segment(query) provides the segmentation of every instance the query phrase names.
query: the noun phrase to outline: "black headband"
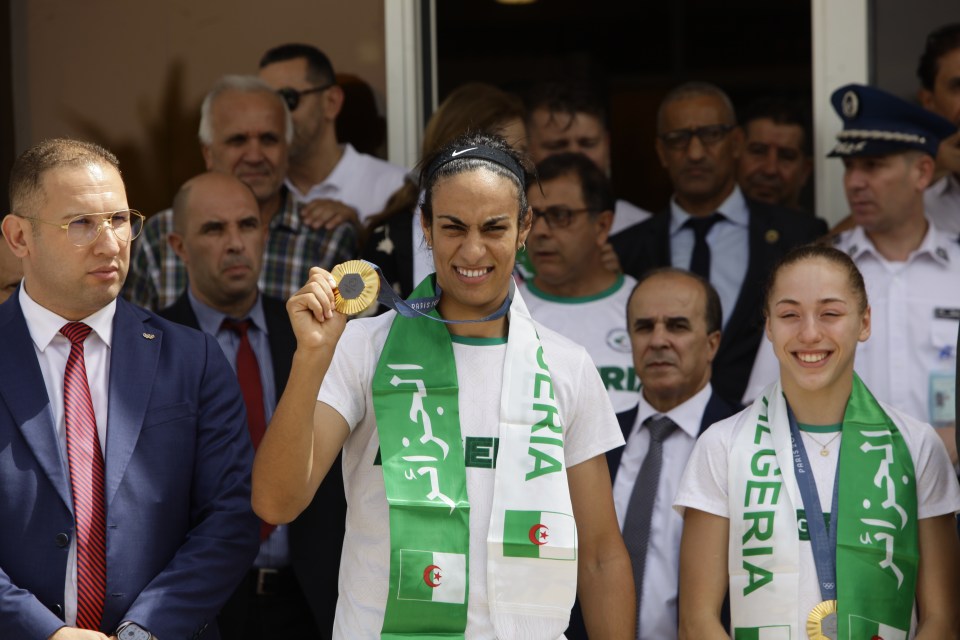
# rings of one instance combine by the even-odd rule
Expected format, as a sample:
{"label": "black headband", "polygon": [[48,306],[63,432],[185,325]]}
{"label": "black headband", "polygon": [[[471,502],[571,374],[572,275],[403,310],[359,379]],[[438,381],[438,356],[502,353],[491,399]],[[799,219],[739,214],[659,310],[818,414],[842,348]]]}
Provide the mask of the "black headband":
{"label": "black headband", "polygon": [[455,160],[467,158],[480,158],[502,166],[516,176],[520,184],[521,190],[525,190],[525,171],[518,161],[507,153],[498,149],[484,146],[473,146],[460,149],[453,148],[435,158],[425,173],[425,183],[430,183],[435,173],[444,165]]}

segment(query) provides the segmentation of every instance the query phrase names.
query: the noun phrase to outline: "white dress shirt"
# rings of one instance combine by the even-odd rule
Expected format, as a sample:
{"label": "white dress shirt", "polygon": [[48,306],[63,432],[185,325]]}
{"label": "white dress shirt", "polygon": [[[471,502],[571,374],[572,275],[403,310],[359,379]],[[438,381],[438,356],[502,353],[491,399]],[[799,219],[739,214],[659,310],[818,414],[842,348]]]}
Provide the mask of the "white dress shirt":
{"label": "white dress shirt", "polygon": [[[737,302],[747,271],[750,256],[749,237],[750,211],[739,187],[735,187],[732,193],[716,210],[725,217],[713,225],[707,234],[706,240],[710,248],[710,282],[718,292],[722,307],[722,323],[725,328]],[[689,269],[694,247],[694,231],[682,225],[692,216],[678,205],[675,199],[671,199],[670,243],[672,267]]]}
{"label": "white dress shirt", "polygon": [[960,181],[956,175],[951,173],[944,176],[928,187],[924,193],[924,202],[926,215],[938,229],[955,239],[960,235]]}
{"label": "white dress shirt", "polygon": [[338,200],[356,210],[361,223],[365,223],[369,217],[382,211],[391,195],[403,185],[406,171],[402,168],[370,155],[357,152],[350,143],[343,145],[343,154],[340,160],[324,181],[311,187],[304,195],[287,179],[286,185],[297,201],[303,203],[322,198]]}
{"label": "white dress shirt", "polygon": [[[641,640],[671,640],[677,638],[679,556],[683,519],[672,507],[687,462],[692,452],[699,433],[704,412],[712,393],[710,383],[685,402],[665,414],[680,427],[664,440],[661,473],[653,509],[639,616],[640,624],[637,637]],[[618,521],[622,531],[627,508],[640,469],[649,449],[650,438],[649,431],[640,427],[647,418],[660,414],[641,395],[636,420],[627,439],[614,484],[613,494]]]}
{"label": "white dress shirt", "polygon": [[[36,303],[26,291],[26,285],[19,290],[19,300],[34,347],[43,378],[55,427],[65,477],[69,478],[64,411],[63,383],[67,361],[71,348],[71,342],[58,332],[69,321]],[[91,327],[92,331],[84,343],[84,360],[101,449],[106,463],[106,444],[109,392],[110,350],[116,299],[81,321]],[[77,560],[76,537],[71,535],[64,593],[64,619],[67,626],[74,626],[76,622],[77,596]]]}

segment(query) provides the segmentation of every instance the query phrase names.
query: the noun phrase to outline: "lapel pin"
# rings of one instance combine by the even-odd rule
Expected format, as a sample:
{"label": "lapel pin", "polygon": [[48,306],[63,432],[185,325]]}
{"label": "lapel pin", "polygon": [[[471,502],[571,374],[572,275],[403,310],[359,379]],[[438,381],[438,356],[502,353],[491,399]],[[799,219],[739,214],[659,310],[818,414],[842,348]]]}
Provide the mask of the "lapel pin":
{"label": "lapel pin", "polygon": [[774,244],[778,241],[780,236],[779,232],[775,229],[770,229],[765,232],[765,241],[769,244]]}
{"label": "lapel pin", "polygon": [[155,338],[155,334],[143,332],[142,335],[145,339],[152,340]]}

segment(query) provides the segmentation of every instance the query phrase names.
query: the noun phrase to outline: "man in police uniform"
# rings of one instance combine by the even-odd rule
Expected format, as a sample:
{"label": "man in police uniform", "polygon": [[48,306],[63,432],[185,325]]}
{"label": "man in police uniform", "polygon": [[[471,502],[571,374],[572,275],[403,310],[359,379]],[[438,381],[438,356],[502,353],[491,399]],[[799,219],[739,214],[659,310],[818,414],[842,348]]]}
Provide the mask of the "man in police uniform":
{"label": "man in police uniform", "polygon": [[523,296],[534,319],[586,348],[598,368],[614,409],[618,413],[635,406],[639,382],[634,370],[630,343],[623,319],[628,297],[636,281],[631,277],[616,273],[604,267],[602,252],[612,225],[614,200],[609,182],[601,169],[582,153],[564,153],[549,156],[536,167],[540,181],[528,187],[528,198],[534,213],[533,224],[527,240],[527,251],[536,271],[534,277],[521,286]]}
{"label": "man in police uniform", "polygon": [[873,325],[871,339],[859,345],[855,368],[877,398],[936,426],[956,465],[957,454],[954,436],[954,404],[957,332],[960,309],[960,244],[930,223],[924,212],[924,192],[932,180],[939,141],[955,133],[955,127],[942,117],[878,89],[860,85],[847,85],[834,92],[831,102],[845,125],[830,156],[843,158],[845,190],[855,228],[836,236],[836,245],[851,256],[863,274],[872,310]]}

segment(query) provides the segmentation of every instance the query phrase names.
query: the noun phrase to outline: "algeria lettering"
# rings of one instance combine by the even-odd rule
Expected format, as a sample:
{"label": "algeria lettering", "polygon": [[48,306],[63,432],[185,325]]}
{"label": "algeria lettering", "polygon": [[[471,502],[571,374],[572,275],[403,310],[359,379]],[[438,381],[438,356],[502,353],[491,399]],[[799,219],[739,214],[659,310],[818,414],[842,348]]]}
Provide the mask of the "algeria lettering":
{"label": "algeria lettering", "polygon": [[537,360],[540,371],[534,375],[533,386],[533,410],[538,416],[538,420],[531,425],[531,436],[529,441],[528,454],[531,458],[532,470],[526,473],[525,479],[529,481],[542,476],[562,471],[563,430],[554,391],[553,382],[543,358],[543,347],[538,345]]}
{"label": "algeria lettering", "polygon": [[[896,536],[905,529],[909,521],[909,513],[897,502],[897,484],[891,474],[891,467],[894,463],[894,449],[890,441],[892,435],[889,430],[863,431],[866,440],[860,447],[861,452],[876,459],[877,470],[873,479],[874,486],[881,490],[882,499],[878,506],[875,495],[863,500],[863,509],[872,517],[860,517],[864,531],[859,537],[860,543],[866,546],[883,545],[884,555],[879,565],[883,570],[888,570],[896,577],[899,589],[903,584],[904,574],[895,562],[894,551]],[[870,440],[876,439],[876,444]],[[906,477],[903,485],[907,484]]]}
{"label": "algeria lettering", "polygon": [[[747,596],[773,580],[773,572],[748,560],[750,558],[773,555],[772,539],[775,525],[775,510],[782,486],[781,472],[776,463],[775,452],[772,448],[760,448],[761,443],[770,433],[768,418],[765,410],[758,418],[754,435],[754,444],[758,446],[750,461],[750,478],[746,483],[744,501],[742,548],[743,563],[742,567],[749,577],[748,584],[744,589],[743,595]],[[763,402],[766,408],[767,399],[763,397]]]}

